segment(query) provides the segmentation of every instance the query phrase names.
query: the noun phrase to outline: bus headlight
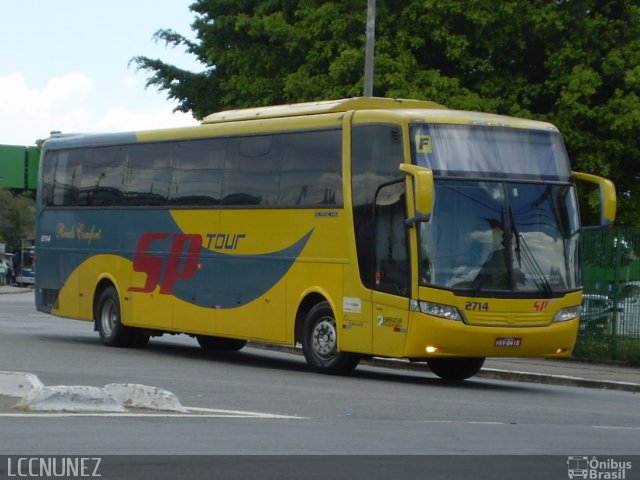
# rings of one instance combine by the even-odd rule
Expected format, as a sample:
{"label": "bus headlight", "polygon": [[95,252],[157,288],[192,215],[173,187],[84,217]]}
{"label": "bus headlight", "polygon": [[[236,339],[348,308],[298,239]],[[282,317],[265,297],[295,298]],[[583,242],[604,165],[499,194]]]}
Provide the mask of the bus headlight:
{"label": "bus headlight", "polygon": [[557,312],[554,317],[553,322],[562,322],[570,320],[577,318],[580,314],[581,310],[581,306],[573,306],[575,307],[570,307],[562,309]]}
{"label": "bus headlight", "polygon": [[425,314],[456,321],[462,321],[462,316],[457,308],[453,306],[424,301],[418,301],[412,300],[412,305],[413,309],[418,310]]}

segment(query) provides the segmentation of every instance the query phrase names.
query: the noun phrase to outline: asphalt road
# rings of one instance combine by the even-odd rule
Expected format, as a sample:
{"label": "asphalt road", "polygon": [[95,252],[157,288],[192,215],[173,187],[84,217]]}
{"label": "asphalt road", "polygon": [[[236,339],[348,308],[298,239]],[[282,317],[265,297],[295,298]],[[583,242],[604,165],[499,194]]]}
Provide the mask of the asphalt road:
{"label": "asphalt road", "polygon": [[[45,455],[105,456],[110,455],[206,455],[192,459],[193,468],[213,462],[210,455],[268,455],[265,468],[294,469],[289,478],[299,478],[300,465],[317,465],[306,478],[320,478],[321,466],[316,455],[327,455],[324,465],[348,472],[347,458],[367,465],[373,478],[387,478],[388,468],[405,465],[407,474],[424,472],[424,464],[412,465],[421,458],[437,463],[432,470],[445,474],[465,463],[451,460],[450,455],[531,456],[538,469],[560,468],[554,478],[565,478],[568,455],[629,456],[640,454],[640,401],[635,393],[476,379],[457,384],[444,383],[431,374],[360,366],[351,377],[337,377],[311,373],[300,356],[249,348],[236,353],[206,355],[188,336],[167,336],[152,340],[146,349],[116,349],[102,346],[90,323],[55,318],[35,312],[30,295],[4,295],[0,297],[0,370],[36,373],[45,385],[80,385],[103,386],[109,383],[136,383],[164,388],[176,394],[183,405],[196,409],[182,416],[166,412],[133,411],[129,414],[38,414],[11,409],[16,398],[0,397],[0,453],[12,456]],[[510,478],[481,474],[473,456],[464,458],[474,478]],[[185,457],[169,457],[165,464],[184,467]],[[152,463],[140,457],[126,461],[135,465]],[[501,462],[513,462],[524,457],[496,457]],[[399,455],[443,455],[447,457],[404,457]],[[230,468],[226,471],[248,478],[252,476]],[[640,457],[632,457],[637,464],[634,473],[640,473]],[[9,464],[0,462],[0,479]],[[380,466],[372,458],[386,458]],[[541,456],[556,456],[544,463]]]}

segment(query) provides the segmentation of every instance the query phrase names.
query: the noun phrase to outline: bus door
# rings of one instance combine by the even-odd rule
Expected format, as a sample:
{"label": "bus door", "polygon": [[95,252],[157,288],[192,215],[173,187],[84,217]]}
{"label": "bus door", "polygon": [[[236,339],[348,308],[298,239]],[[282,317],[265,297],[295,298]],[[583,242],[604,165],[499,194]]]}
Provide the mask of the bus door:
{"label": "bus door", "polygon": [[406,218],[405,181],[401,180],[381,186],[377,192],[375,202],[374,237],[374,286],[372,294],[373,353],[377,355],[402,356],[404,352],[409,317],[410,271]]}

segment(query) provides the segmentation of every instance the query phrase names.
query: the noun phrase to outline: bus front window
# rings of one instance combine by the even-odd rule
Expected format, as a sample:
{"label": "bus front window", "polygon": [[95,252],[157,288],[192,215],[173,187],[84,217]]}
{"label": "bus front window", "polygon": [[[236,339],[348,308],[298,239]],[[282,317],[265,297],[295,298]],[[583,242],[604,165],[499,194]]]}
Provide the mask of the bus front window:
{"label": "bus front window", "polygon": [[437,179],[435,201],[431,221],[420,225],[420,284],[450,289],[472,295],[501,292],[551,295],[563,293],[578,287],[577,210],[572,188],[568,185],[444,179]]}
{"label": "bus front window", "polygon": [[411,149],[414,164],[433,170],[434,175],[435,201],[431,221],[420,226],[420,284],[450,289],[468,295],[505,295],[514,294],[555,296],[579,288],[578,227],[576,194],[570,183],[571,169],[560,134],[554,128],[532,129],[474,124],[460,125],[416,123],[411,125]]}

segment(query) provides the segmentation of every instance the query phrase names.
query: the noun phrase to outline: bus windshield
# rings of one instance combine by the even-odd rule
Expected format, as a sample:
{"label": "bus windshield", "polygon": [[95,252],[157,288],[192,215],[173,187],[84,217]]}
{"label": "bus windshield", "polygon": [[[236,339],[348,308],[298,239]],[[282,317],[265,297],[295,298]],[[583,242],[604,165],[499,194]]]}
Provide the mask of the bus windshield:
{"label": "bus windshield", "polygon": [[511,182],[437,179],[435,200],[431,221],[420,225],[420,284],[446,288],[474,295],[505,293],[524,293],[547,296],[560,295],[579,287],[578,226],[577,208],[573,187],[566,184],[542,184]]}
{"label": "bus windshield", "polygon": [[567,155],[560,134],[556,131],[474,125],[456,125],[420,124],[411,125],[412,153],[416,165],[432,169],[437,176],[500,178],[513,178],[537,180],[552,180],[568,182],[571,172]]}
{"label": "bus windshield", "polygon": [[431,221],[420,225],[420,283],[424,285],[450,289],[467,295],[530,295],[557,296],[579,288],[578,211],[574,189],[568,182],[570,172],[568,160],[558,132],[481,126],[417,124],[412,127],[412,149],[415,164],[433,169],[435,178],[435,201]]}

